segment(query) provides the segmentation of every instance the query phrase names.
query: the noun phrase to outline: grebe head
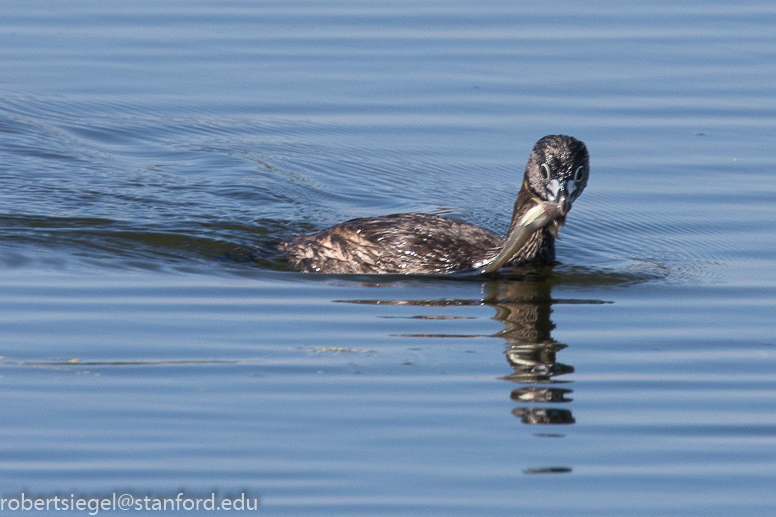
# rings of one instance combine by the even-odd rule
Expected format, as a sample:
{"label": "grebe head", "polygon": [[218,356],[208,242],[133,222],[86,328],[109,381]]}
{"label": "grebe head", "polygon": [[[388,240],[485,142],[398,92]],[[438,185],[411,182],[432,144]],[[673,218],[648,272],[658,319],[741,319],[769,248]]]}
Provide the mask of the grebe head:
{"label": "grebe head", "polygon": [[553,201],[558,203],[561,216],[565,216],[571,208],[572,204],[586,187],[589,175],[589,156],[584,143],[572,137],[563,135],[549,135],[538,141],[534,146],[526,166],[524,178],[524,185],[528,186],[534,195],[544,201]]}
{"label": "grebe head", "polygon": [[554,238],[572,205],[586,187],[589,175],[589,157],[585,145],[580,141],[572,137],[563,135],[549,135],[539,140],[534,146],[527,163],[522,186],[515,204],[509,232],[498,254],[476,265],[482,273],[493,273],[509,261],[513,260],[539,229],[548,228],[548,231],[541,234],[541,241],[535,243],[523,258],[533,253],[535,257],[544,252],[545,260],[554,260]]}

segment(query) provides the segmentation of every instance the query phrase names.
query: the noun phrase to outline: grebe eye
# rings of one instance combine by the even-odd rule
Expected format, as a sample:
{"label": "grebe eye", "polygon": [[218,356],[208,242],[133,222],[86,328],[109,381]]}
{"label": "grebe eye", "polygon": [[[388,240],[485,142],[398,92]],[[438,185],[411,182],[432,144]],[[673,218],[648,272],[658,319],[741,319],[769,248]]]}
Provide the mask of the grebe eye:
{"label": "grebe eye", "polygon": [[579,181],[583,178],[584,172],[584,167],[580,165],[575,172],[574,179],[574,181]]}
{"label": "grebe eye", "polygon": [[545,180],[549,180],[551,173],[549,166],[545,163],[544,162],[541,166],[541,172],[542,176]]}

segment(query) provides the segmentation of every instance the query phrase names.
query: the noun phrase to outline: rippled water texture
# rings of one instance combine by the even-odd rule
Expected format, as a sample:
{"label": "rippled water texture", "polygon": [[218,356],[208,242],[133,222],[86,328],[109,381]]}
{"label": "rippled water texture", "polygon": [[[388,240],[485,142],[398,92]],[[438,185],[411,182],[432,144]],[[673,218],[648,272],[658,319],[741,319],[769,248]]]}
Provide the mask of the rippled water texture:
{"label": "rippled water texture", "polygon": [[[776,162],[773,145],[776,122],[776,8],[770,3],[647,3],[385,2],[115,2],[4,1],[0,26],[0,390],[0,496],[113,493],[162,495],[248,492],[261,498],[260,513],[268,515],[772,515],[776,499]],[[504,234],[530,147],[550,132],[570,134],[586,142],[591,156],[591,181],[567,219],[557,246],[559,265],[494,279],[295,274],[273,250],[273,242],[356,217],[414,211],[453,216]]]}

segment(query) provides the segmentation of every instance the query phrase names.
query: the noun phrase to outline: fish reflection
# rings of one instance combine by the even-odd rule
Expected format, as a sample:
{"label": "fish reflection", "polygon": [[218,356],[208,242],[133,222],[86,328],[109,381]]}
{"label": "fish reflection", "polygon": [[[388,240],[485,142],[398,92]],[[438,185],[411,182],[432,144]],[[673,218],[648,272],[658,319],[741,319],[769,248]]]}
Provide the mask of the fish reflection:
{"label": "fish reflection", "polygon": [[528,387],[526,388],[516,389],[511,392],[511,399],[520,402],[569,402],[573,399],[566,398],[566,394],[573,392],[568,389],[546,388]]}

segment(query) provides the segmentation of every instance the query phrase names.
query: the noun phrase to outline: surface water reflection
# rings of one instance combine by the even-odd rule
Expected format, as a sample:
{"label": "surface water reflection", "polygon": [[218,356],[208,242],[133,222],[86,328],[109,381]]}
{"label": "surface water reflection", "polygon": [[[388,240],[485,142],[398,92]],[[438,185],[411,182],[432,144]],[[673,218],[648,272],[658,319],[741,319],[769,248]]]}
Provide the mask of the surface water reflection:
{"label": "surface water reflection", "polygon": [[[569,299],[557,300],[552,298],[552,284],[547,280],[520,280],[501,278],[487,281],[482,285],[483,295],[481,299],[448,299],[400,300],[396,299],[362,300],[339,300],[347,303],[392,306],[438,307],[489,306],[496,310],[493,319],[503,324],[504,329],[489,336],[505,341],[504,355],[512,372],[500,378],[518,386],[509,393],[510,399],[519,404],[510,411],[523,424],[533,426],[568,426],[576,423],[570,405],[573,400],[572,381],[558,378],[574,372],[574,367],[559,361],[558,354],[569,346],[554,339],[552,333],[556,326],[551,317],[554,305],[559,303],[574,304],[600,304],[607,303],[597,300]],[[524,469],[525,474],[565,474],[573,472],[573,467],[566,465],[555,465]],[[484,337],[476,334],[448,333],[400,334],[404,337],[427,338],[467,338]],[[535,433],[538,438],[563,438],[567,434],[554,432]],[[454,319],[454,316],[432,316],[421,314],[408,317],[415,319]]]}
{"label": "surface water reflection", "polygon": [[[574,391],[557,386],[570,382],[559,380],[555,377],[575,372],[574,367],[558,361],[557,354],[567,348],[566,344],[559,343],[550,335],[555,326],[551,318],[553,302],[550,283],[545,282],[490,282],[486,284],[486,295],[482,301],[496,309],[494,319],[504,324],[505,329],[495,335],[506,341],[505,357],[514,372],[502,378],[520,385],[510,393],[511,399],[524,404],[567,404],[573,400],[568,397]],[[571,409],[531,405],[514,408],[512,413],[526,425],[558,425],[575,424]]]}
{"label": "surface water reflection", "polygon": [[[505,329],[489,336],[505,340],[505,358],[512,372],[500,378],[521,385],[510,392],[510,399],[522,405],[511,410],[526,425],[566,425],[576,423],[571,409],[545,406],[544,404],[568,404],[573,401],[570,381],[557,378],[575,372],[574,366],[558,361],[558,354],[569,346],[551,337],[556,324],[551,319],[554,304],[590,304],[597,305],[609,303],[601,300],[573,299],[553,299],[552,294],[552,283],[548,280],[519,280],[501,278],[483,283],[483,297],[478,299],[378,299],[336,300],[337,302],[367,305],[431,307],[491,306],[496,312],[493,319],[503,324]],[[394,335],[401,337],[422,338],[467,338],[484,337],[480,334],[446,333],[407,333]],[[419,314],[408,318],[442,320],[468,318],[452,316],[438,316]],[[376,288],[380,284],[366,284]]]}

